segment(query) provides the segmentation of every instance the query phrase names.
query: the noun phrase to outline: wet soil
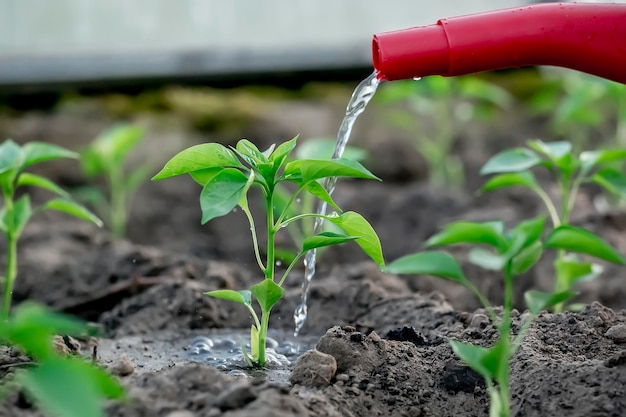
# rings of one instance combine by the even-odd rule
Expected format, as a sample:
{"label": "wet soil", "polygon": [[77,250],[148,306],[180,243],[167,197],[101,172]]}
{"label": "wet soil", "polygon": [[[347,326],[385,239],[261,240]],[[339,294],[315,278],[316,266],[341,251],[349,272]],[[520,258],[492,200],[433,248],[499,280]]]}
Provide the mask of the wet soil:
{"label": "wet soil", "polygon": [[[456,359],[447,341],[454,338],[489,347],[497,335],[473,296],[461,287],[428,277],[402,277],[384,274],[351,244],[327,250],[320,258],[317,275],[312,284],[308,319],[302,333],[313,340],[314,349],[282,369],[282,380],[244,372],[229,372],[190,357],[188,347],[193,338],[221,329],[249,329],[250,317],[239,306],[202,295],[211,289],[243,289],[260,280],[249,241],[249,229],[239,211],[201,227],[197,186],[187,178],[145,184],[136,195],[127,240],[114,239],[107,231],[55,213],[38,214],[26,229],[19,246],[20,274],[14,295],[16,303],[30,298],[98,324],[104,332],[98,348],[100,363],[118,375],[132,397],[129,403],[108,405],[109,416],[488,416],[488,401],[483,380]],[[505,220],[509,225],[540,212],[541,208],[533,195],[517,190],[476,197],[478,167],[494,152],[540,132],[541,127],[508,115],[492,125],[468,125],[457,150],[467,163],[467,188],[451,190],[428,186],[426,165],[401,133],[384,127],[373,106],[357,124],[352,144],[366,147],[373,156],[366,163],[384,182],[340,181],[335,194],[339,207],[360,211],[379,233],[387,261],[419,249],[422,242],[450,220]],[[600,279],[581,285],[577,301],[586,306],[579,313],[541,313],[512,362],[511,385],[513,416],[626,416],[626,298],[625,271],[608,265]],[[302,138],[334,135],[346,100],[309,100],[269,103],[260,116],[242,127],[237,137],[215,132],[202,134],[170,116],[139,113],[132,117],[147,128],[149,140],[139,154],[151,159],[156,169],[181,148],[204,141],[250,138],[262,147],[301,133]],[[83,145],[116,118],[100,104],[86,99],[47,113],[29,112],[0,117],[0,133],[19,141],[48,140],[75,148]],[[593,202],[593,190],[583,190],[573,222],[589,228],[626,253],[626,214],[620,211],[596,212]],[[549,257],[516,282],[514,329],[518,329],[525,317],[522,295],[527,288],[550,289],[553,275]],[[293,310],[300,300],[302,270],[295,270],[286,282],[286,296],[273,310],[271,327],[289,332],[293,330]],[[496,303],[503,297],[500,277],[464,263],[466,274]],[[40,172],[70,188],[84,183],[77,166],[68,163],[42,165]],[[0,406],[0,416],[36,416],[41,415],[15,394]],[[14,351],[1,351],[2,370],[27,360]],[[36,202],[47,196],[33,190]]]}

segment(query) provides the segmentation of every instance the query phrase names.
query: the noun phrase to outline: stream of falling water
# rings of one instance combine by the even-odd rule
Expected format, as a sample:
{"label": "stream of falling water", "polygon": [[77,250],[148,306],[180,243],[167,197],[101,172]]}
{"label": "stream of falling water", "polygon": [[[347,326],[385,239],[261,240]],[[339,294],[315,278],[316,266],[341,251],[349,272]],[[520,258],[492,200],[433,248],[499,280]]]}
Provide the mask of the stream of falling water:
{"label": "stream of falling water", "polygon": [[[380,82],[374,72],[357,86],[351,97],[346,109],[346,113],[338,132],[334,153],[331,158],[336,159],[341,157],[349,140],[353,126],[359,115],[363,112],[375,93]],[[310,283],[314,277],[316,268],[316,249],[311,249],[305,256],[304,263],[305,267],[304,280],[302,286],[302,291],[301,302],[294,311],[295,331],[294,335],[297,336],[302,328],[307,318],[308,311],[307,307]],[[333,177],[325,179],[323,186],[330,196],[333,193],[337,179]],[[320,218],[316,218],[313,229],[313,235],[318,234],[321,230],[324,220]],[[327,206],[326,202],[320,201],[317,208],[317,214],[326,215]]]}

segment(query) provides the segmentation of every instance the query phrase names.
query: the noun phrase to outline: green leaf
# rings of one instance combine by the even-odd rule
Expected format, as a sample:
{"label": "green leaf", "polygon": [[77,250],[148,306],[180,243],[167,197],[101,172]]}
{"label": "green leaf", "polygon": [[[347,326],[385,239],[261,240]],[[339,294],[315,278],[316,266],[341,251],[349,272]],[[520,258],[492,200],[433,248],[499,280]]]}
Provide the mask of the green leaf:
{"label": "green leaf", "polygon": [[65,158],[79,159],[79,154],[62,147],[48,143],[38,142],[29,142],[22,147],[22,152],[25,159],[20,167],[24,168],[41,162]]}
{"label": "green leaf", "polygon": [[4,173],[8,171],[16,169],[20,166],[22,162],[21,160],[23,152],[19,145],[10,139],[3,142],[0,146],[0,174]]}
{"label": "green leaf", "polygon": [[200,203],[202,211],[202,224],[204,224],[212,219],[223,216],[229,213],[236,207],[247,188],[248,177],[238,169],[232,168],[227,168],[222,170],[211,179],[204,187],[200,195]]}
{"label": "green leaf", "polygon": [[60,196],[66,198],[70,198],[70,194],[53,182],[44,177],[34,174],[24,172],[19,175],[17,183],[17,186],[32,186],[41,188],[47,190]]}
{"label": "green leaf", "polygon": [[538,262],[542,255],[543,251],[543,244],[538,240],[529,246],[523,249],[520,253],[516,255],[513,259],[512,271],[513,275],[518,275],[522,274],[526,272],[533,266]]}
{"label": "green leaf", "polygon": [[281,144],[271,153],[269,157],[269,161],[273,163],[277,168],[280,167],[296,146],[298,138],[297,136]]}
{"label": "green leaf", "polygon": [[255,168],[259,163],[267,163],[268,159],[253,143],[246,139],[241,139],[236,145],[236,150],[239,155],[249,164]]}
{"label": "green leaf", "polygon": [[564,259],[557,259],[555,262],[556,275],[570,286],[572,286],[578,283],[593,280],[602,272],[602,266],[588,262],[582,262],[570,256]]}
{"label": "green leaf", "polygon": [[[254,362],[258,361],[258,360],[261,355],[260,356],[259,334],[258,336],[259,331],[255,325],[251,325],[251,330],[250,343],[252,356],[251,360],[248,361],[250,362]],[[245,348],[244,351],[245,353]]]}
{"label": "green leaf", "polygon": [[67,417],[104,417],[103,400],[108,397],[119,398],[123,396],[123,389],[113,378],[79,358],[64,358],[58,357],[46,360],[36,367],[21,374],[17,377],[29,395],[40,408],[52,414]]}
{"label": "green leaf", "polygon": [[598,184],[609,192],[621,198],[626,198],[626,176],[622,172],[608,168],[604,168],[596,172],[592,177],[592,181]]}
{"label": "green leaf", "polygon": [[100,157],[109,168],[113,165],[122,165],[125,158],[129,155],[130,151],[138,145],[144,139],[144,131],[140,126],[125,124],[121,124],[112,127],[106,130],[97,137],[91,145],[91,147]]}
{"label": "green leaf", "polygon": [[63,198],[55,198],[40,206],[39,209],[60,211],[83,220],[90,221],[100,227],[104,226],[102,220],[86,208],[80,204],[71,200]]}
{"label": "green leaf", "polygon": [[501,222],[476,223],[472,222],[459,221],[445,226],[443,230],[430,238],[425,242],[426,246],[439,246],[470,243],[476,243],[489,245],[497,249],[503,247],[505,240],[500,231],[503,228]]}
{"label": "green leaf", "polygon": [[334,208],[338,212],[342,211],[337,205],[324,187],[316,181],[311,182],[307,183],[305,188],[307,192],[313,195],[319,199],[325,202]]}
{"label": "green leaf", "polygon": [[0,335],[17,345],[21,346],[26,352],[38,359],[44,359],[55,354],[52,344],[52,337],[56,334],[79,335],[87,332],[87,328],[84,323],[72,317],[57,313],[53,313],[41,305],[30,302],[24,302],[15,309],[9,323],[0,328]]}
{"label": "green leaf", "polygon": [[330,232],[323,232],[317,235],[306,237],[303,242],[302,252],[306,252],[313,249],[328,246],[335,245],[355,240],[359,238],[359,236],[350,236],[342,235]]}
{"label": "green leaf", "polygon": [[32,210],[30,202],[30,198],[28,194],[24,195],[15,202],[13,209],[14,218],[13,223],[14,232],[16,236],[20,236],[22,231],[32,215]]}
{"label": "green leaf", "polygon": [[263,312],[269,312],[274,305],[284,296],[285,290],[277,284],[272,279],[264,279],[263,281],[252,286],[250,290],[257,300]]}
{"label": "green leaf", "polygon": [[502,256],[493,253],[487,250],[480,248],[472,248],[468,254],[468,260],[473,264],[489,270],[494,270],[501,271],[505,265],[506,261]]}
{"label": "green leaf", "polygon": [[384,258],[380,241],[375,231],[365,218],[356,212],[349,211],[341,214],[339,217],[329,217],[327,220],[336,225],[348,235],[353,236],[361,236],[355,242],[359,245],[364,252],[379,266],[384,266]]}
{"label": "green leaf", "polygon": [[553,230],[549,235],[544,243],[545,247],[555,249],[569,251],[589,255],[611,262],[621,265],[626,265],[626,259],[612,247],[597,236],[587,230],[568,225],[561,225]]}
{"label": "green leaf", "polygon": [[359,163],[345,158],[331,160],[315,160],[309,159],[292,161],[286,165],[285,170],[281,179],[285,180],[301,182],[303,183],[329,177],[340,177],[359,178],[381,180],[373,174]]}
{"label": "green leaf", "polygon": [[573,291],[565,291],[557,293],[551,293],[534,290],[531,290],[524,293],[525,301],[531,313],[535,315],[539,314],[542,311],[556,305],[564,302],[574,297],[577,293]]}
{"label": "green leaf", "polygon": [[203,187],[212,179],[225,168],[221,167],[214,167],[210,168],[189,172],[189,174],[196,183],[197,183]]}
{"label": "green leaf", "polygon": [[525,148],[516,148],[514,149],[506,150],[497,154],[487,161],[487,163],[481,168],[480,172],[482,175],[494,173],[515,172],[525,171],[541,163],[541,158],[534,152]]}
{"label": "green leaf", "polygon": [[235,167],[244,167],[241,163],[234,152],[220,144],[216,143],[206,143],[193,146],[182,151],[169,160],[163,169],[152,178],[152,180],[159,180],[172,177],[203,170],[210,168]]}
{"label": "green leaf", "polygon": [[519,251],[533,244],[541,238],[545,226],[546,216],[540,216],[535,218],[521,222],[511,231],[509,240],[510,244],[509,248],[507,252],[509,258],[517,255]]}
{"label": "green leaf", "polygon": [[383,268],[384,272],[398,274],[418,274],[429,275],[449,279],[464,284],[467,280],[463,273],[459,264],[453,256],[448,253],[441,251],[425,251],[402,257],[390,263]]}
{"label": "green leaf", "polygon": [[607,149],[609,150],[589,151],[581,152],[579,158],[582,164],[584,169],[590,169],[594,166],[626,159],[626,149]]}
{"label": "green leaf", "polygon": [[537,152],[546,155],[550,159],[556,164],[559,159],[572,152],[572,143],[565,141],[544,142],[541,140],[537,139],[535,140],[531,140],[527,142],[528,147]]}
{"label": "green leaf", "polygon": [[454,340],[450,340],[450,342],[453,352],[466,364],[486,379],[496,379],[499,373],[500,363],[500,357],[505,354],[501,341],[490,348],[486,348],[465,343]]}
{"label": "green leaf", "polygon": [[236,291],[232,290],[215,290],[207,292],[203,294],[216,298],[226,300],[234,302],[248,306],[251,306],[251,292],[247,290]]}
{"label": "green leaf", "polygon": [[533,189],[537,188],[538,186],[536,182],[535,177],[529,170],[517,173],[507,173],[499,174],[491,178],[485,183],[481,189],[481,191],[489,191],[516,186],[521,186]]}

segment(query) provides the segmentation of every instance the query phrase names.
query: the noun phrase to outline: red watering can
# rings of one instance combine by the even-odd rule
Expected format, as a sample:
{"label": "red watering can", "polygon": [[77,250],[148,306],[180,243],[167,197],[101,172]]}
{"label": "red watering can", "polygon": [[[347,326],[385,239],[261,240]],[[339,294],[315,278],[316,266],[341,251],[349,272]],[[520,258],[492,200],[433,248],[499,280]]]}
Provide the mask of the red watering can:
{"label": "red watering can", "polygon": [[626,4],[602,4],[550,3],[502,10],[439,20],[436,24],[373,35],[373,63],[379,79],[384,80],[407,79],[431,75],[453,76],[485,71],[535,65],[550,65],[574,69],[626,84]]}

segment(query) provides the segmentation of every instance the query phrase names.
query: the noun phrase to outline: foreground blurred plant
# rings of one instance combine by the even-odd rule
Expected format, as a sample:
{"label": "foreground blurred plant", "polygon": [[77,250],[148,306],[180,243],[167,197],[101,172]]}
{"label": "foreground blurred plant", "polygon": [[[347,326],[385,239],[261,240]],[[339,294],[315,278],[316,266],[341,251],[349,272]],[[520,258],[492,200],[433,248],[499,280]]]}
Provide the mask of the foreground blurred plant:
{"label": "foreground blurred plant", "polygon": [[476,118],[492,120],[499,110],[509,108],[512,102],[512,97],[507,91],[493,83],[481,79],[475,76],[459,77],[446,77],[432,76],[416,81],[398,81],[384,86],[379,92],[379,99],[388,105],[393,104],[404,104],[405,108],[394,106],[388,114],[388,122],[408,132],[421,132],[412,142],[416,149],[428,163],[431,183],[438,186],[462,186],[464,177],[463,163],[453,150],[467,122]]}
{"label": "foreground blurred plant", "polygon": [[[519,186],[528,188],[535,192],[544,204],[549,214],[553,227],[567,227],[570,223],[570,215],[581,185],[587,183],[594,183],[620,198],[626,198],[626,176],[619,170],[613,168],[612,164],[626,159],[626,149],[614,149],[582,152],[577,156],[572,155],[572,144],[564,141],[546,143],[540,140],[532,140],[527,142],[527,146],[504,151],[491,158],[481,169],[481,174],[497,174],[488,180],[481,190],[486,191]],[[554,264],[556,273],[554,287],[555,293],[572,289],[575,284],[596,278],[602,269],[599,265],[579,259],[573,252],[577,252],[576,247],[584,241],[570,241],[573,249],[569,249],[566,242],[562,242],[563,250],[559,251]],[[558,204],[554,203],[548,194],[539,184],[530,170],[536,167],[542,167],[547,169],[558,186],[560,193],[560,200]],[[556,312],[562,311],[564,305],[560,303],[553,307]]]}
{"label": "foreground blurred plant", "polygon": [[149,165],[142,165],[128,169],[128,159],[133,151],[144,138],[144,132],[142,128],[132,125],[119,125],[105,131],[100,135],[85,149],[81,153],[81,159],[83,172],[87,179],[92,180],[105,176],[108,188],[108,198],[97,187],[86,187],[76,190],[76,195],[85,201],[89,202],[98,209],[114,236],[121,238],[125,235],[128,215],[132,202],[132,197],[136,190],[149,176]]}
{"label": "foreground blurred plant", "polygon": [[53,344],[53,337],[58,334],[78,336],[89,332],[85,324],[68,316],[50,312],[41,306],[30,303],[21,303],[9,320],[4,320],[0,328],[0,343],[7,343],[20,349],[35,361],[20,369],[19,363],[14,371],[3,379],[0,388],[0,393],[23,388],[28,399],[47,415],[69,417],[104,417],[103,402],[106,398],[119,399],[124,397],[123,389],[115,379],[104,371],[78,356],[66,356],[58,353]]}
{"label": "foreground blurred plant", "polygon": [[[299,159],[287,162],[289,155],[296,146],[296,137],[277,147],[273,145],[263,153],[247,139],[240,140],[233,150],[216,143],[209,143],[193,146],[174,156],[152,180],[157,180],[188,174],[201,185],[200,202],[202,213],[202,223],[227,214],[239,205],[247,217],[252,234],[252,240],[257,262],[265,278],[245,291],[222,290],[210,291],[207,295],[239,303],[245,306],[253,317],[254,323],[251,328],[250,355],[242,345],[243,354],[249,365],[262,366],[266,364],[266,340],[271,309],[284,295],[283,283],[299,259],[309,250],[354,241],[379,265],[384,264],[380,242],[374,230],[362,216],[352,211],[342,212],[325,189],[317,181],[329,177],[343,177],[377,179],[374,175],[357,162],[342,158],[333,160]],[[344,233],[323,232],[314,236],[308,236],[303,240],[301,249],[280,278],[276,278],[276,265],[275,237],[278,231],[293,223],[308,218],[321,218],[339,227]],[[259,188],[263,192],[267,234],[265,263],[261,257],[255,222],[248,205],[247,194],[252,187]],[[290,207],[302,193],[308,193],[332,206],[339,214],[323,216],[312,212],[305,212],[289,217]],[[284,182],[293,184],[295,188],[281,213],[276,216],[274,208],[277,187]],[[252,296],[256,298],[261,311],[260,319],[253,307]]]}
{"label": "foreground blurred plant", "polygon": [[[626,264],[626,259],[608,244],[589,231],[566,224],[575,193],[581,182],[590,178],[590,170],[612,160],[626,157],[626,151],[604,151],[584,153],[576,160],[570,155],[570,145],[562,142],[549,144],[538,141],[531,141],[528,148],[519,148],[496,155],[483,168],[483,173],[505,172],[489,180],[482,189],[486,191],[509,186],[520,185],[534,189],[546,203],[554,228],[545,235],[546,216],[541,216],[522,222],[507,232],[502,221],[480,223],[470,222],[457,222],[449,225],[426,241],[425,246],[429,248],[462,244],[481,245],[470,250],[468,256],[470,262],[485,269],[501,271],[504,281],[504,295],[502,315],[498,316],[489,300],[464,274],[459,263],[447,252],[435,250],[421,252],[403,257],[389,264],[384,271],[400,274],[425,274],[452,280],[463,285],[475,294],[485,308],[499,335],[497,342],[489,348],[476,346],[458,341],[450,341],[453,350],[459,358],[485,379],[490,399],[490,417],[508,417],[510,412],[509,365],[534,319],[544,309],[560,306],[575,295],[571,288],[572,284],[588,275],[596,273],[593,264],[579,261],[573,254],[587,255],[621,265]],[[538,262],[546,248],[558,250],[557,269],[557,283],[553,292],[528,291],[523,295],[530,313],[515,335],[512,327],[513,285],[517,276],[526,272]],[[537,165],[545,166],[557,174],[564,195],[562,209],[560,214],[528,170]]]}
{"label": "foreground blurred plant", "polygon": [[[31,166],[42,162],[64,158],[78,158],[77,154],[61,147],[45,143],[33,142],[20,146],[11,140],[7,140],[0,145],[0,187],[2,191],[3,206],[0,212],[0,230],[5,233],[7,244],[7,258],[2,309],[0,322],[9,318],[13,288],[17,275],[17,242],[27,223],[33,214],[45,210],[57,210],[94,223],[101,226],[102,222],[93,214],[81,205],[71,200],[69,194],[47,178],[23,171]],[[25,194],[16,199],[16,189],[22,186],[30,186],[42,188],[58,196],[37,207],[32,207],[29,195]]]}

